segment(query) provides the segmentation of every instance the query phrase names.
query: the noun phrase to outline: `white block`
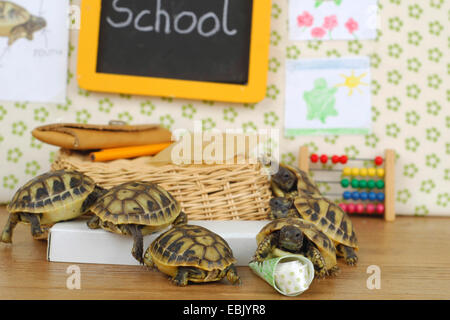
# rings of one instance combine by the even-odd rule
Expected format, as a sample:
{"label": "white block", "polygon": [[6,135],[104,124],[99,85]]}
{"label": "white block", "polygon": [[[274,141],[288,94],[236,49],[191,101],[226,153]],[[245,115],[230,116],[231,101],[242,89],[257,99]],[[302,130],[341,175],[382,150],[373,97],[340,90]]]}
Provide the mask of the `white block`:
{"label": "white block", "polygon": [[[111,233],[101,229],[92,230],[87,227],[86,220],[75,220],[77,221],[64,222],[56,224],[50,229],[47,252],[47,260],[55,262],[86,263],[99,264],[134,265],[140,264],[131,256],[133,241],[131,237]],[[256,249],[256,234],[270,221],[190,221],[189,224],[202,226],[222,236],[229,244],[237,261],[237,266],[246,266],[253,256]],[[150,244],[160,233],[156,233],[144,237],[144,250],[146,250]]]}

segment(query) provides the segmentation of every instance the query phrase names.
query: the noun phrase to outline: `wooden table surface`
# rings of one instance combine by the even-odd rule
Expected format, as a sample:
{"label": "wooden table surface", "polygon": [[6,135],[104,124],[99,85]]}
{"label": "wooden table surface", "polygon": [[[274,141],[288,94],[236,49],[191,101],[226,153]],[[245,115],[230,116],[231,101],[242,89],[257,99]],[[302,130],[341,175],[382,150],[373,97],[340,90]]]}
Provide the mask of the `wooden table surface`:
{"label": "wooden table surface", "polygon": [[[231,286],[226,280],[216,283],[190,285],[186,287],[177,287],[171,284],[165,275],[139,266],[127,266],[78,264],[81,271],[81,290],[70,290],[66,287],[68,263],[54,263],[46,261],[46,242],[33,240],[28,225],[18,225],[15,231],[12,245],[0,243],[0,299],[132,299],[207,300],[212,299],[235,300],[258,299],[262,300],[291,299],[450,299],[450,218],[437,218],[399,217],[394,223],[387,223],[380,219],[352,217],[360,244],[359,257],[360,261],[356,267],[349,267],[340,262],[341,272],[335,277],[319,281],[315,280],[308,291],[294,298],[282,296],[257,276],[247,267],[239,267],[238,271],[242,280],[242,286]],[[381,289],[368,290],[367,285],[367,267],[376,264],[381,269]],[[0,224],[2,228],[7,218],[5,207],[0,207]]]}

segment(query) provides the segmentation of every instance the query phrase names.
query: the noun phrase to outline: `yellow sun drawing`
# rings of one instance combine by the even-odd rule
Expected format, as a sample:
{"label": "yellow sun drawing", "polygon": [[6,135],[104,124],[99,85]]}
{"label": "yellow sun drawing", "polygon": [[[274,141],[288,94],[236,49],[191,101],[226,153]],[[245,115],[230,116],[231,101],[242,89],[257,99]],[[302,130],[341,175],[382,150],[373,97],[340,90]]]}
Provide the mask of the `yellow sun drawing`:
{"label": "yellow sun drawing", "polygon": [[345,78],[345,82],[341,84],[337,84],[336,87],[347,87],[350,89],[349,94],[349,96],[352,96],[353,94],[354,89],[358,90],[361,94],[362,93],[364,92],[359,88],[357,88],[361,85],[369,86],[368,85],[368,84],[361,81],[361,79],[365,77],[368,73],[364,73],[359,76],[355,76],[354,72],[353,70],[351,76],[347,76],[342,74],[339,75],[344,78]]}

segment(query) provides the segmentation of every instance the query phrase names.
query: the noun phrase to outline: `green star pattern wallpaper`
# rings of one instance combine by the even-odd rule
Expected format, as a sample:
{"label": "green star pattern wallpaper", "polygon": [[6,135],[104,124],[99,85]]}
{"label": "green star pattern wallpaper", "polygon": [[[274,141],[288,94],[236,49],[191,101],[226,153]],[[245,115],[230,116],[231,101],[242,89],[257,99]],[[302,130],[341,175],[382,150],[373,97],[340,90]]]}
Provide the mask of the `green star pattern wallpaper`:
{"label": "green star pattern wallpaper", "polygon": [[[450,215],[450,31],[450,0],[379,0],[379,16],[380,26],[376,40],[289,42],[287,28],[288,0],[272,0],[270,52],[266,98],[258,104],[234,104],[205,101],[194,101],[89,92],[79,88],[76,79],[76,69],[78,30],[70,30],[67,102],[63,104],[50,104],[0,101],[0,203],[8,202],[17,188],[34,176],[48,170],[58,150],[31,137],[31,129],[44,124],[58,122],[94,123],[104,124],[111,120],[122,120],[130,124],[157,123],[170,129],[182,128],[193,129],[194,120],[200,121],[204,130],[234,128],[241,128],[246,132],[266,128],[280,128],[279,148],[282,161],[294,165],[297,161],[298,148],[302,145],[308,145],[311,152],[369,158],[384,154],[385,148],[394,148],[397,154],[396,169],[396,213],[421,216],[432,215]],[[373,129],[371,134],[358,136],[306,136],[294,138],[283,138],[284,108],[284,68],[286,59],[325,57],[345,57],[349,56],[369,56],[371,62],[372,84],[372,111]],[[71,4],[80,4],[77,0]]]}

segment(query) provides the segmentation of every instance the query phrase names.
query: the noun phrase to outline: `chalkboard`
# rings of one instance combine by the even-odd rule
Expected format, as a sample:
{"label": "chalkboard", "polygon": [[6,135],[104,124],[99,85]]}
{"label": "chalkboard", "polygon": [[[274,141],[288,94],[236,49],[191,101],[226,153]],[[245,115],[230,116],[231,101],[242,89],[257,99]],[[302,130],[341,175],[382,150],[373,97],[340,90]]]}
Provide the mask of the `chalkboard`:
{"label": "chalkboard", "polygon": [[259,102],[266,96],[270,35],[271,0],[90,0],[81,2],[81,25],[78,50],[77,78],[79,86],[85,90],[206,100],[251,103]]}
{"label": "chalkboard", "polygon": [[104,73],[179,79],[188,80],[244,84],[248,83],[249,56],[252,10],[252,0],[190,0],[186,1],[174,0],[102,0],[97,71]]}

